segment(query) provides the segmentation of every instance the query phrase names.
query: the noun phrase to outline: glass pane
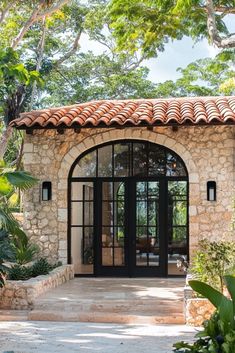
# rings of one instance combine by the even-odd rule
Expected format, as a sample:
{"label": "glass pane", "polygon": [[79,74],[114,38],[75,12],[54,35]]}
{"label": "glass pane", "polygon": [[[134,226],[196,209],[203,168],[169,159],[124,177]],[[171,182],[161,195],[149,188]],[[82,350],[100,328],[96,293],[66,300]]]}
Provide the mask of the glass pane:
{"label": "glass pane", "polygon": [[133,176],[147,176],[147,144],[143,143],[133,143]]}
{"label": "glass pane", "polygon": [[148,182],[148,198],[154,199],[158,199],[159,197],[159,182]]}
{"label": "glass pane", "polygon": [[186,176],[186,172],[184,167],[180,160],[174,155],[167,153],[167,157],[166,174],[168,176]]}
{"label": "glass pane", "polygon": [[108,202],[104,201],[102,204],[102,225],[107,226],[112,226],[114,222],[114,215],[113,202]]}
{"label": "glass pane", "polygon": [[142,226],[147,225],[147,202],[142,201],[138,201],[136,204],[136,210],[137,218],[137,222],[136,222],[138,226]]}
{"label": "glass pane", "polygon": [[103,182],[102,185],[102,199],[105,200],[113,200],[113,182]]}
{"label": "glass pane", "polygon": [[111,177],[112,175],[112,145],[108,145],[98,149],[98,176],[107,177]]}
{"label": "glass pane", "polygon": [[117,225],[124,225],[125,212],[124,205],[124,201],[116,201],[118,202],[114,202],[114,211],[115,209],[114,224]]}
{"label": "glass pane", "polygon": [[117,200],[124,200],[125,194],[125,187],[124,182],[116,182],[112,183],[114,184],[114,199]]}
{"label": "glass pane", "polygon": [[124,264],[124,229],[120,227],[115,227],[114,230],[114,265],[117,266],[123,266]]}
{"label": "glass pane", "polygon": [[152,226],[156,226],[157,225],[158,211],[158,202],[154,201],[149,201],[148,204],[148,224]]}
{"label": "glass pane", "polygon": [[170,194],[173,195],[187,195],[187,182],[185,181],[169,181],[168,184],[168,189]]}
{"label": "glass pane", "polygon": [[94,274],[93,257],[93,230],[92,226],[87,232],[86,230],[84,235],[83,233],[83,227],[77,228],[72,228],[71,233],[71,262],[74,266],[75,274]]}
{"label": "glass pane", "polygon": [[118,143],[114,145],[114,176],[121,176],[125,177],[130,175],[130,143]]}
{"label": "glass pane", "polygon": [[79,201],[86,200],[93,200],[93,190],[94,190],[92,182],[72,182],[71,185],[71,200]]}
{"label": "glass pane", "polygon": [[84,225],[89,226],[93,226],[93,202],[84,202]]}
{"label": "glass pane", "polygon": [[111,227],[102,227],[102,247],[113,247],[114,240],[113,237],[113,228]]}
{"label": "glass pane", "polygon": [[95,177],[96,175],[96,151],[94,151],[89,153],[80,159],[73,172],[72,178],[73,177]]}
{"label": "glass pane", "polygon": [[71,225],[77,226],[75,225],[83,225],[83,203],[81,202],[72,202],[71,205],[71,216],[72,214]]}
{"label": "glass pane", "polygon": [[163,149],[159,146],[154,144],[150,144],[149,147],[149,176],[158,176],[165,175],[166,171],[166,154],[164,149]]}
{"label": "glass pane", "polygon": [[137,182],[136,185],[136,196],[137,200],[146,200],[147,198],[147,182]]}
{"label": "glass pane", "polygon": [[113,228],[111,227],[102,227],[102,265],[105,266],[113,266],[114,260],[114,251],[113,249],[114,245],[114,241]]}
{"label": "glass pane", "polygon": [[186,225],[187,223],[187,202],[185,201],[173,201],[173,223],[172,221],[173,226],[178,225]]}

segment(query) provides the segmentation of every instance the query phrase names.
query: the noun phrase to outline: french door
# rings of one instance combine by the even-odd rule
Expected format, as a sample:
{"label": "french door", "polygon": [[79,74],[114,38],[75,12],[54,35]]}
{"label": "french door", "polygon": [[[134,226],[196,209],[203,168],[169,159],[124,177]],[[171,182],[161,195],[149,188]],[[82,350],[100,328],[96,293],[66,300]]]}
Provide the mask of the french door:
{"label": "french door", "polygon": [[128,179],[119,179],[107,181],[97,181],[95,190],[97,203],[96,219],[98,223],[94,226],[97,231],[96,237],[97,241],[96,246],[96,262],[95,267],[97,275],[104,275],[111,276],[115,275],[132,276],[166,276],[166,237],[164,237],[164,231],[166,227],[166,205],[164,202],[164,197],[166,189],[166,184],[164,180],[154,180],[134,179],[130,178]]}
{"label": "french door", "polygon": [[156,276],[179,275],[180,273],[176,266],[178,258],[182,256],[188,259],[188,176],[186,168],[181,158],[172,151],[162,146],[145,141],[130,140],[112,142],[92,148],[76,159],[69,173],[68,192],[68,262],[74,264],[75,274],[82,275],[113,276]]}

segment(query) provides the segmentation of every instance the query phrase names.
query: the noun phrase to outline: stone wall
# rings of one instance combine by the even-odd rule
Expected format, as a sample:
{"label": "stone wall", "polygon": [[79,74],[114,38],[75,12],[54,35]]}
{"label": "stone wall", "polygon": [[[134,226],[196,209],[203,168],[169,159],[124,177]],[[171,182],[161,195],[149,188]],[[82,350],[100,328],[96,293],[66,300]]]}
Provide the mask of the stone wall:
{"label": "stone wall", "polygon": [[47,275],[43,275],[32,278],[26,281],[7,281],[6,285],[2,288],[0,288],[0,309],[11,309],[24,310],[33,308],[35,298],[48,290],[56,287],[61,284],[74,278],[74,270],[73,265],[65,265],[56,268]]}
{"label": "stone wall", "polygon": [[215,311],[215,307],[205,298],[199,298],[194,296],[194,293],[192,289],[188,286],[186,286],[184,290],[184,307],[185,323],[192,326],[201,326],[204,321],[209,319],[214,312]]}
{"label": "stone wall", "polygon": [[[44,255],[53,260],[60,260],[67,264],[67,191],[69,171],[74,160],[83,152],[94,146],[110,141],[125,139],[136,139],[145,140],[165,146],[176,152],[184,161],[189,173],[189,192],[190,250],[191,254],[196,248],[199,239],[204,238],[215,240],[230,236],[229,232],[232,212],[234,181],[234,128],[230,126],[208,126],[202,127],[196,126],[194,127],[179,127],[177,131],[169,127],[154,127],[152,132],[146,128],[104,129],[82,129],[80,133],[76,133],[72,130],[67,130],[61,135],[54,130],[35,130],[32,136],[27,134],[24,147],[24,158],[25,168],[41,181],[52,181],[52,200],[47,202],[41,200],[40,193],[41,185],[37,185],[26,194],[24,199],[25,215],[24,227],[33,241],[39,243]],[[217,182],[217,202],[208,202],[206,186],[209,179]]]}

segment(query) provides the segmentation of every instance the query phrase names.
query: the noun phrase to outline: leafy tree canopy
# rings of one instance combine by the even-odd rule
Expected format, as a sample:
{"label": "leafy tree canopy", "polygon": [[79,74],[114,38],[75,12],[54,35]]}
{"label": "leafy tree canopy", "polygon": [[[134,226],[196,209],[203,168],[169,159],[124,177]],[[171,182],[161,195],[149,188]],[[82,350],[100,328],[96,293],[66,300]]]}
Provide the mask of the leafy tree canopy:
{"label": "leafy tree canopy", "polygon": [[206,37],[212,43],[220,48],[235,48],[235,37],[234,33],[230,33],[226,21],[227,14],[231,17],[235,17],[235,4],[234,0],[140,0],[112,0],[109,9],[109,15],[113,32],[118,44],[118,49],[134,52],[140,50],[148,57],[155,56],[159,51],[163,51],[166,43],[170,40],[179,40],[186,36],[192,37],[195,41]]}

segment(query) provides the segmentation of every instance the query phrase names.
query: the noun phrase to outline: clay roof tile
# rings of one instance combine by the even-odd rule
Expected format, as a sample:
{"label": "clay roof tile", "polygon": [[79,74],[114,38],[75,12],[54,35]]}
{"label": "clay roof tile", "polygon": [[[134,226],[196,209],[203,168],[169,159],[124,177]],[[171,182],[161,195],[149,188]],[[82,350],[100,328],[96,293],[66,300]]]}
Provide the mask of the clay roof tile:
{"label": "clay roof tile", "polygon": [[69,128],[76,126],[84,127],[87,126],[99,126],[99,124],[110,126],[121,125],[131,125],[135,126],[143,124],[148,125],[190,124],[209,124],[218,123],[222,124],[229,123],[235,124],[235,97],[210,97],[176,98],[148,99],[130,100],[107,100],[95,101],[57,108],[44,109],[27,113],[22,113],[19,118],[12,121],[10,125],[14,127],[22,129],[33,128],[46,128],[49,126],[55,128],[62,125]]}

